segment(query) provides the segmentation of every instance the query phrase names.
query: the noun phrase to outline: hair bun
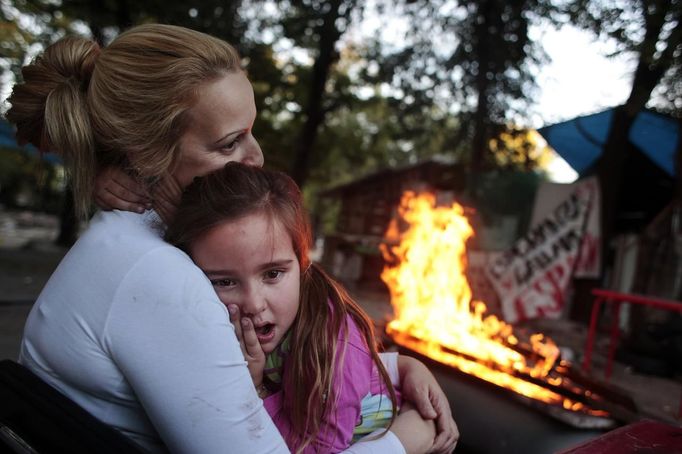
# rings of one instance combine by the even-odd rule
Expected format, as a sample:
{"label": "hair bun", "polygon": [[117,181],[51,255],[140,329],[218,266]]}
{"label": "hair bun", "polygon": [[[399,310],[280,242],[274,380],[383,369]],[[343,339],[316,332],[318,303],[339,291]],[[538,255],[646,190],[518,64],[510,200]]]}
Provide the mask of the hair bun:
{"label": "hair bun", "polygon": [[64,78],[64,83],[74,79],[81,82],[81,89],[85,91],[92,75],[97,58],[101,51],[100,47],[95,41],[79,37],[65,37],[46,49],[42,59],[47,69],[51,67],[56,73]]}
{"label": "hair bun", "polygon": [[15,86],[8,100],[11,106],[7,113],[7,119],[17,127],[17,140],[21,143],[31,143],[41,149],[47,149],[53,145],[45,129],[46,105],[53,92],[76,91],[85,93],[101,49],[97,43],[89,39],[78,37],[65,37],[50,46],[30,64],[22,69],[23,82]]}
{"label": "hair bun", "polygon": [[[6,115],[7,119],[15,125],[17,141],[21,144],[30,143],[42,150],[50,150],[59,153],[64,159],[71,173],[75,197],[85,200],[82,195],[91,191],[92,181],[92,172],[78,172],[78,169],[95,169],[94,143],[87,101],[88,86],[101,48],[94,41],[78,37],[66,37],[49,46],[35,61],[22,69],[23,82],[15,86],[8,100],[11,106]],[[76,208],[79,213],[85,213],[87,209],[85,202]]]}

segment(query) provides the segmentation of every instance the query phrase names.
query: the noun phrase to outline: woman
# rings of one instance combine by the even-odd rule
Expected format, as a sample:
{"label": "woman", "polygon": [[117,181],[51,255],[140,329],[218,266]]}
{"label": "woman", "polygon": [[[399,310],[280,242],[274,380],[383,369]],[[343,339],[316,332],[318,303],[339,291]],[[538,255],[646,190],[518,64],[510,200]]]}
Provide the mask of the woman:
{"label": "woman", "polygon": [[[286,448],[256,394],[227,313],[206,278],[185,254],[161,240],[164,221],[171,219],[180,190],[195,178],[232,161],[261,166],[264,156],[250,131],[256,114],[252,90],[233,48],[223,41],[184,28],[159,25],[141,25],[122,34],[104,49],[83,38],[66,38],[49,47],[35,62],[23,69],[24,83],[14,87],[7,118],[17,126],[17,139],[62,153],[71,173],[78,212],[87,212],[97,170],[109,166],[120,167],[152,190],[154,210],[138,213],[117,211],[98,213],[51,277],[28,317],[19,360],[105,423],[114,426],[151,451],[198,452],[286,452]],[[393,429],[408,450],[424,448],[410,445],[417,437],[405,428],[416,421],[399,418]],[[401,446],[393,436],[355,445],[379,452]],[[427,392],[440,393],[431,376],[417,373],[402,386],[417,395],[425,389],[410,385],[410,380],[432,380]],[[443,397],[436,402],[442,433],[453,434]]]}

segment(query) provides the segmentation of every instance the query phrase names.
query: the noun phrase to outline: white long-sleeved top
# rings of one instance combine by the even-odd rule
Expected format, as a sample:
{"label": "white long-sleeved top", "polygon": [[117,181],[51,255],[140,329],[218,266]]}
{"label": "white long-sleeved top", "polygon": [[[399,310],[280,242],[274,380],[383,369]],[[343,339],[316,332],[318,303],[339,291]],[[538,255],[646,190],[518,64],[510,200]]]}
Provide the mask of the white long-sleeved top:
{"label": "white long-sleeved top", "polygon": [[[205,453],[234,452],[267,453],[288,452],[285,444],[257,396],[227,312],[207,279],[186,254],[161,239],[161,222],[153,211],[142,214],[114,211],[98,213],[55,271],[38,298],[26,322],[19,361],[103,422],[116,428],[151,452]],[[354,444],[348,452],[358,453],[405,452],[394,434],[390,434],[375,440]]]}

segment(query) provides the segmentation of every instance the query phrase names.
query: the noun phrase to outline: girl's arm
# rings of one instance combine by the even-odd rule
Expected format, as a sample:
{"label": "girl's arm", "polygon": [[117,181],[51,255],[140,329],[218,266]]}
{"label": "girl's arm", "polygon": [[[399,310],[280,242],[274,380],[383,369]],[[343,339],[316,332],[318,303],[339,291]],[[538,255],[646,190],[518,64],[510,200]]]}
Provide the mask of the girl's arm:
{"label": "girl's arm", "polygon": [[[400,379],[400,387],[404,402],[403,408],[391,427],[391,432],[396,435],[408,453],[416,453],[428,451],[434,453],[449,453],[454,450],[459,438],[459,431],[453,418],[448,399],[433,375],[421,361],[411,357],[392,353],[381,353],[381,358],[394,383],[395,373],[389,373],[397,368]],[[350,391],[339,403],[340,411],[347,413],[327,426],[328,432],[325,440],[320,440],[325,449],[347,447],[349,453],[381,452],[387,447],[378,448],[379,444],[390,444],[391,440],[379,438],[372,442],[365,441],[349,447],[354,425],[351,415],[357,415],[359,411],[353,407],[353,403],[361,401],[365,391],[354,388],[351,384],[369,383],[369,376],[362,378],[362,363],[367,361],[367,352],[361,352],[353,345],[349,345],[347,353],[351,353],[347,359],[361,362],[337,369],[340,373],[335,380],[348,384],[345,389]],[[265,357],[251,324],[242,325],[237,305],[230,305],[230,316],[256,388],[262,383]],[[290,427],[287,416],[282,414],[282,392],[266,398],[265,406],[280,430]],[[344,369],[348,373],[346,378],[343,373]],[[268,397],[259,393],[262,398]]]}
{"label": "girl's arm", "polygon": [[435,420],[437,434],[430,452],[437,453],[450,453],[456,445],[459,437],[458,428],[453,418],[448,400],[440,386],[433,375],[423,363],[416,359],[401,354],[398,359],[398,368],[401,379],[401,391],[403,399],[413,403],[421,416],[426,419],[431,419]]}
{"label": "girl's arm", "polygon": [[[399,423],[394,424],[391,429],[396,433],[409,452],[417,447],[416,452],[421,452],[418,448],[428,442],[430,447],[429,452],[438,453],[450,453],[456,445],[459,435],[457,427],[452,417],[447,398],[431,373],[424,364],[414,358],[398,354],[397,352],[385,352],[380,354],[383,363],[394,385],[400,389],[404,401],[407,400],[407,406],[402,406],[400,415],[404,421],[410,421],[417,417],[418,419],[409,424]],[[437,436],[423,437],[438,426]],[[421,427],[418,431],[412,430]]]}
{"label": "girl's arm", "polygon": [[[370,376],[373,365],[371,358],[364,349],[360,351],[353,345],[347,345],[346,357],[349,364],[356,363],[354,367],[338,367],[335,383],[343,382],[346,388],[340,397],[337,408],[337,415],[322,428],[330,430],[307,448],[306,452],[339,452],[349,454],[382,454],[388,452],[398,454],[406,453],[403,442],[409,447],[408,454],[424,453],[431,446],[435,433],[420,429],[417,434],[414,429],[423,428],[420,424],[433,428],[433,422],[422,419],[414,410],[397,416],[393,426],[398,429],[389,431],[379,430],[367,436],[354,445],[350,444],[357,417],[360,411],[359,403],[369,390]],[[243,324],[238,307],[231,305],[228,310],[243,352],[249,364],[249,369],[255,385],[262,380],[264,355],[257,340],[252,324]],[[264,406],[284,436],[291,427],[288,415],[284,414],[282,408],[283,393],[280,391],[265,398]],[[395,355],[385,355],[384,361],[389,368],[397,368]],[[359,387],[351,386],[353,384],[365,384]]]}
{"label": "girl's arm", "polygon": [[[336,393],[336,400],[333,412],[322,422],[320,431],[312,442],[305,448],[304,453],[325,452],[340,452],[351,445],[354,430],[359,418],[362,400],[369,392],[373,363],[358,329],[351,319],[347,320],[349,331],[347,338],[339,334],[337,363],[334,369],[333,386]],[[262,382],[265,357],[252,325],[247,317],[242,318],[237,305],[229,305],[228,310],[253,380],[257,390]],[[265,407],[285,439],[292,440],[292,426],[289,414],[283,412],[284,398],[302,398],[298,396],[292,396],[288,388],[287,373],[285,372],[281,391],[269,397],[259,393],[265,399]],[[343,355],[343,365],[339,362]]]}

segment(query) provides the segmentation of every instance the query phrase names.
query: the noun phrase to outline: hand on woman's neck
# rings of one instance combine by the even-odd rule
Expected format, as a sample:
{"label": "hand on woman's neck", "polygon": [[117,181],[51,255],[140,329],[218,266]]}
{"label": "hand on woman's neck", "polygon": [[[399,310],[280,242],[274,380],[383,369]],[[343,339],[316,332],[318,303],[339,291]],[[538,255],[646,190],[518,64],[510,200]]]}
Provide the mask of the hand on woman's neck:
{"label": "hand on woman's neck", "polygon": [[169,224],[174,218],[177,207],[180,202],[182,194],[182,189],[176,178],[169,174],[161,178],[161,179],[152,189],[153,207],[165,224]]}

